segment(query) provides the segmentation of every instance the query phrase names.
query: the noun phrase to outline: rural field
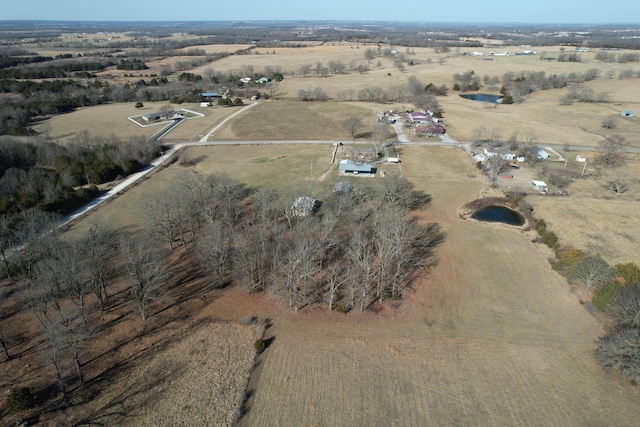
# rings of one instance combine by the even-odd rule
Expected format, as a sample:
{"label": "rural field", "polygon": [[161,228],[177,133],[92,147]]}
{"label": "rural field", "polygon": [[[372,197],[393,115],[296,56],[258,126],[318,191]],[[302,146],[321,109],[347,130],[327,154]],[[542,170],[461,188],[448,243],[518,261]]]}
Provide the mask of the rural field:
{"label": "rural field", "polygon": [[[466,152],[458,147],[396,144],[400,164],[378,168],[400,172],[416,187],[434,198],[429,206],[415,214],[420,222],[441,224],[447,239],[437,250],[438,265],[425,272],[401,300],[391,300],[368,311],[353,310],[345,314],[313,306],[297,312],[269,295],[247,293],[238,286],[213,291],[204,273],[180,270],[182,289],[171,289],[169,309],[157,308],[146,324],[121,306],[109,321],[115,325],[86,363],[89,374],[100,372],[100,363],[114,363],[114,370],[95,380],[100,393],[77,397],[70,409],[46,415],[41,424],[47,425],[384,426],[452,425],[467,426],[635,426],[640,418],[640,390],[616,376],[605,374],[593,356],[598,340],[605,332],[603,317],[588,311],[566,279],[550,268],[551,250],[535,241],[536,231],[463,219],[459,209],[479,197],[504,195],[490,186]],[[316,194],[338,179],[337,164],[352,140],[342,122],[352,115],[363,121],[355,140],[361,148],[372,140],[378,110],[414,111],[412,103],[381,104],[355,101],[359,89],[378,87],[387,90],[406,85],[410,78],[451,88],[446,96],[439,96],[448,136],[465,143],[479,126],[496,131],[504,142],[515,133],[536,132],[541,146],[552,145],[568,159],[568,167],[578,175],[582,164],[572,161],[578,153],[590,158],[585,176],[567,184],[565,196],[530,194],[525,198],[536,218],[543,218],[562,244],[601,254],[608,263],[640,262],[638,206],[640,186],[640,154],[628,154],[624,166],[609,169],[592,164],[598,144],[609,134],[620,134],[631,148],[640,148],[640,78],[618,79],[607,75],[639,66],[595,61],[595,51],[581,53],[582,62],[543,62],[538,55],[559,56],[560,46],[542,47],[536,56],[515,55],[524,48],[499,46],[453,50],[439,55],[432,48],[397,49],[414,63],[399,71],[392,58],[365,59],[364,51],[377,45],[346,42],[252,49],[248,55],[232,55],[185,71],[195,73],[261,71],[268,66],[283,73],[285,79],[272,85],[273,95],[235,117],[210,136],[208,145],[184,146],[173,161],[66,228],[64,238],[71,240],[96,226],[126,234],[145,229],[150,204],[170,191],[181,192],[185,174],[227,174],[252,188],[269,187],[283,193]],[[609,95],[609,103],[585,102],[559,105],[566,88],[534,91],[521,104],[493,105],[464,99],[452,90],[454,74],[473,70],[477,76],[501,76],[507,72],[583,73],[598,68],[601,77],[579,85]],[[167,102],[146,102],[140,110],[131,103],[107,103],[44,119],[32,127],[60,144],[83,136],[85,130],[94,136],[151,138],[162,126],[139,127],[126,117],[160,111]],[[170,106],[200,112],[206,116],[186,121],[162,139],[165,144],[196,142],[239,109],[184,104]],[[149,70],[104,70],[99,77],[134,82],[193,57],[168,55],[149,58]],[[20,359],[10,361],[16,375],[0,378],[5,386],[15,379],[36,381],[44,363],[36,361],[35,345],[22,351],[39,366],[33,370]],[[530,179],[541,179],[548,168],[562,169],[561,163],[541,162],[518,171],[528,192]],[[331,60],[346,63],[344,74],[315,75],[314,66]],[[252,44],[195,45],[209,54],[248,49]],[[626,178],[630,190],[617,197],[605,184],[620,174]],[[302,102],[298,92],[322,88],[328,101]],[[186,270],[193,255],[173,250],[171,262]],[[351,176],[344,179],[356,186],[376,186],[380,179]],[[492,58],[462,55],[471,52],[507,51],[514,55]],[[258,357],[251,344],[265,332],[269,345]],[[267,144],[271,141],[319,140],[320,144]],[[601,127],[606,117],[616,117],[615,130]],[[72,52],[82,50],[45,48],[40,53]],[[480,93],[499,93],[500,85],[481,88]],[[636,110],[636,117],[619,117],[623,110]],[[312,70],[304,77],[298,70],[309,64]],[[571,144],[595,150],[571,151]],[[203,291],[183,297],[201,284]],[[368,71],[357,72],[359,64],[367,64]],[[246,319],[269,319],[266,325]],[[200,82],[196,92],[207,89]]]}
{"label": "rural field", "polygon": [[[474,172],[460,151],[443,148],[414,148],[402,150],[405,175],[434,197],[433,205],[424,214],[425,220],[441,222],[447,231],[447,240],[439,252],[440,264],[415,289],[409,300],[396,311],[369,317],[351,313],[346,318],[313,313],[274,319],[274,342],[267,352],[248,412],[241,425],[273,424],[285,425],[634,425],[640,413],[636,404],[639,392],[601,373],[592,356],[596,338],[602,332],[595,319],[578,303],[563,279],[550,270],[547,261],[528,237],[520,232],[465,222],[457,217],[455,208],[474,198],[481,184],[479,179],[467,177]],[[428,169],[421,166],[426,162],[434,165]],[[223,298],[215,304],[227,305]]]}
{"label": "rural field", "polygon": [[[202,314],[237,323],[248,316],[271,318],[273,341],[249,383],[250,398],[240,425],[424,425],[634,425],[639,415],[637,390],[603,373],[592,357],[597,337],[603,332],[597,320],[583,308],[563,279],[551,270],[543,250],[531,241],[530,233],[464,221],[456,214],[459,207],[478,196],[483,180],[461,149],[431,147],[403,147],[400,154],[404,174],[421,189],[433,195],[432,205],[419,215],[426,221],[438,221],[447,233],[447,240],[439,249],[439,265],[417,284],[407,300],[377,314],[354,311],[346,315],[316,311],[296,314],[265,296],[247,295],[233,288],[202,308]],[[305,147],[236,146],[232,147],[198,147],[193,154],[200,159],[195,167],[201,172],[213,172],[223,165],[245,179],[242,170],[250,169],[258,176],[260,166],[282,169],[279,156],[299,150],[303,166],[309,158]],[[97,212],[114,209],[118,202],[136,203],[135,191],[151,192],[157,178],[169,183],[174,164]],[[171,358],[174,367],[193,359],[183,346],[182,353]],[[191,385],[205,387],[207,376],[193,377]],[[181,384],[170,379],[157,391],[169,390]],[[329,158],[330,149],[318,149],[316,156]],[[212,154],[222,150],[225,156]],[[261,163],[255,159],[272,159]]]}

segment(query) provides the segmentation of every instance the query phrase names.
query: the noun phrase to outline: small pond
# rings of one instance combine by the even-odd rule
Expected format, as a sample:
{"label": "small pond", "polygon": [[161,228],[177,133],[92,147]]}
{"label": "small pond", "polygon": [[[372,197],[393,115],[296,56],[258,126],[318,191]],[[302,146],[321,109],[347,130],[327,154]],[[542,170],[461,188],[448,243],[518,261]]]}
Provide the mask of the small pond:
{"label": "small pond", "polygon": [[523,216],[517,212],[504,206],[489,206],[475,212],[472,216],[475,220],[490,222],[501,222],[510,225],[519,226],[524,224],[525,220]]}
{"label": "small pond", "polygon": [[467,99],[482,102],[492,103],[496,104],[500,104],[500,100],[502,97],[502,95],[480,94],[473,93],[475,94],[460,94],[459,96],[465,99]]}

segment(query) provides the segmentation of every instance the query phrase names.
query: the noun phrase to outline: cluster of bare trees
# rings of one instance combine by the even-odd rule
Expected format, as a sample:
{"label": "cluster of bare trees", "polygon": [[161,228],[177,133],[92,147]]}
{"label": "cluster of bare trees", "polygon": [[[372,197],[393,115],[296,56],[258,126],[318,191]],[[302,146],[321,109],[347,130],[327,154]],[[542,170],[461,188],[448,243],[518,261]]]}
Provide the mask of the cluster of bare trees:
{"label": "cluster of bare trees", "polygon": [[[26,328],[18,335],[8,335],[0,331],[0,344],[7,360],[13,356],[10,349],[19,340],[32,340],[41,359],[52,369],[58,389],[64,396],[73,385],[84,385],[86,357],[90,342],[99,338],[107,330],[103,314],[130,301],[133,310],[137,310],[144,321],[147,317],[149,303],[163,294],[171,282],[166,262],[166,252],[150,237],[142,235],[122,236],[119,240],[117,233],[100,229],[95,223],[83,238],[71,241],[61,239],[55,227],[57,216],[34,210],[25,213],[19,229],[13,230],[12,237],[7,231],[3,236],[3,255],[12,252],[11,262],[4,256],[3,277],[9,279],[12,298],[18,300],[18,312],[31,313],[40,332]],[[6,295],[0,295],[0,308],[6,307]],[[114,289],[115,280],[125,284]],[[21,335],[30,332],[36,335]]]}
{"label": "cluster of bare trees", "polygon": [[433,262],[433,249],[445,236],[436,224],[421,225],[414,221],[409,212],[427,205],[431,197],[415,189],[403,178],[386,178],[376,191],[333,191],[329,188],[316,189],[314,196],[323,199],[322,207],[317,215],[306,215],[295,208],[294,201],[310,190],[294,189],[279,194],[269,189],[257,189],[246,199],[248,189],[227,176],[201,176],[188,174],[181,179],[177,189],[161,195],[150,203],[147,209],[150,231],[172,247],[179,245],[186,250],[195,250],[202,269],[210,274],[212,285],[218,287],[234,283],[241,285],[249,292],[264,291],[280,296],[297,310],[309,305],[327,304],[332,309],[338,302],[348,309],[357,306],[364,309],[374,302],[390,296],[398,297],[420,269]]}
{"label": "cluster of bare trees", "polygon": [[[357,306],[362,310],[388,298],[399,298],[419,273],[436,262],[434,249],[446,236],[438,224],[423,224],[410,213],[429,204],[430,196],[414,189],[404,178],[388,177],[376,188],[356,189],[348,185],[316,188],[293,188],[279,193],[266,188],[252,189],[227,176],[206,176],[185,172],[176,182],[176,187],[151,200],[146,208],[147,228],[145,233],[127,235],[102,229],[94,224],[84,237],[73,240],[61,239],[53,227],[58,217],[35,210],[24,212],[18,227],[12,227],[6,216],[0,222],[0,252],[3,256],[2,274],[11,281],[12,298],[19,298],[21,310],[31,314],[39,330],[38,336],[22,337],[34,341],[42,360],[48,365],[61,394],[84,383],[86,358],[92,342],[100,338],[108,327],[104,314],[113,310],[124,316],[135,312],[143,320],[176,302],[177,284],[188,280],[168,262],[171,251],[185,251],[191,263],[186,269],[209,278],[199,289],[180,290],[180,294],[222,287],[235,283],[250,292],[264,292],[280,297],[296,311],[311,306],[325,306],[329,309],[349,310]],[[317,214],[301,212],[293,202],[302,195],[311,195],[323,201]],[[21,338],[5,331],[0,323],[0,346],[6,358],[11,358],[12,343]],[[0,295],[0,311],[6,308],[5,295]]]}

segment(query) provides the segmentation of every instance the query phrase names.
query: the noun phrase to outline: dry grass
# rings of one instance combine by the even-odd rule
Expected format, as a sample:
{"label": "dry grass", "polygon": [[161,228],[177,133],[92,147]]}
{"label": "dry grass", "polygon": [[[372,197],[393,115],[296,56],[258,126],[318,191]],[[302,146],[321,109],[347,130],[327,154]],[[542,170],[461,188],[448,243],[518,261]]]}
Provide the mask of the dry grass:
{"label": "dry grass", "polygon": [[191,330],[183,338],[172,343],[165,349],[124,371],[113,380],[117,387],[108,388],[95,399],[83,406],[80,414],[90,414],[84,418],[106,425],[174,426],[233,426],[233,413],[238,407],[254,363],[253,341],[262,335],[262,327],[257,325],[244,326],[225,322],[208,322]]}
{"label": "dry grass", "polygon": [[162,106],[171,105],[172,109],[186,109],[198,112],[205,115],[205,117],[186,120],[169,134],[165,139],[174,142],[192,141],[197,140],[225,118],[235,112],[235,108],[211,107],[201,107],[197,104],[185,104],[177,105],[166,102],[149,102],[144,104],[144,108],[136,109],[133,103],[117,103],[81,108],[71,113],[54,116],[33,126],[38,133],[48,131],[51,138],[58,141],[65,141],[71,139],[83,130],[88,130],[92,136],[103,136],[114,135],[119,138],[125,139],[131,136],[141,136],[147,138],[161,130],[166,124],[142,127],[130,121],[127,117],[160,111]]}
{"label": "dry grass", "polygon": [[362,118],[363,126],[360,132],[365,139],[371,134],[376,105],[361,103],[350,103],[287,101],[263,101],[257,106],[234,120],[231,126],[227,126],[215,135],[216,140],[252,140],[256,141],[273,140],[351,140],[350,135],[343,128],[342,124],[347,116],[356,116]]}
{"label": "dry grass", "polygon": [[[627,155],[628,160],[624,166],[612,169],[589,166],[584,178],[575,180],[566,188],[571,197],[549,197],[543,196],[531,197],[527,200],[534,208],[536,217],[545,219],[551,229],[559,236],[561,244],[572,246],[594,253],[599,253],[611,264],[640,261],[640,245],[636,236],[640,236],[640,225],[637,205],[640,200],[640,156]],[[628,183],[628,191],[617,196],[614,192],[606,187],[606,182],[617,176],[624,176]],[[577,173],[581,172],[582,164],[570,161],[567,168]],[[565,155],[569,158],[576,153],[570,152]]]}
{"label": "dry grass", "polygon": [[[253,383],[250,408],[240,425],[505,425],[633,425],[640,414],[637,404],[640,392],[602,373],[592,357],[595,340],[602,330],[572,294],[563,279],[551,270],[545,256],[528,234],[499,227],[461,221],[456,209],[476,197],[482,185],[481,177],[461,149],[449,148],[405,147],[401,149],[402,171],[417,187],[433,195],[433,205],[420,215],[427,221],[441,222],[449,237],[439,251],[440,264],[413,291],[396,312],[384,311],[376,316],[354,312],[346,315],[318,312],[297,314],[259,302],[262,298],[230,291],[208,305],[206,311],[225,319],[238,320],[250,314],[273,319],[275,338]],[[232,146],[192,148],[199,171],[234,171],[245,180],[265,183],[272,179],[272,173],[306,166],[312,149],[322,153],[321,147],[297,146]],[[188,335],[185,342],[135,373],[134,378],[148,378],[147,374],[170,368],[177,378],[197,372],[186,381],[163,383],[138,400],[132,400],[132,413],[137,417],[165,414],[163,419],[178,423],[186,419],[169,412],[198,410],[196,406],[185,407],[182,395],[170,395],[169,390],[197,390],[211,385],[210,377],[183,361],[196,359],[205,362],[207,353],[189,355],[192,348],[202,348],[199,340]],[[152,189],[153,180],[171,183],[178,167],[172,166],[113,202],[132,202]],[[174,411],[161,410],[161,402],[174,400]],[[159,418],[134,418],[141,424],[154,424]],[[214,417],[209,410],[201,410],[200,417]],[[329,159],[330,148],[323,153]],[[282,162],[292,162],[289,169]]]}
{"label": "dry grass", "polygon": [[[324,145],[250,145],[213,147],[209,146],[191,147],[186,150],[186,158],[195,163],[193,169],[199,173],[212,174],[227,174],[251,186],[267,186],[278,190],[289,189],[296,185],[307,186],[311,192],[319,179],[328,171],[335,171],[338,167],[331,165],[331,158],[334,146],[330,144]],[[98,224],[106,229],[142,230],[145,226],[145,208],[157,194],[161,194],[170,188],[176,188],[179,184],[181,175],[187,173],[193,168],[180,167],[179,161],[156,173],[149,179],[144,180],[79,221],[75,222],[69,230],[69,237],[86,234],[92,224]],[[309,177],[311,171],[310,162],[314,162],[313,176]]]}
{"label": "dry grass", "polygon": [[305,315],[275,320],[275,340],[266,357],[251,409],[241,425],[559,425],[633,425],[640,413],[637,407],[638,392],[602,374],[590,354],[600,330],[593,318],[580,306],[563,280],[550,270],[549,265],[528,237],[511,230],[462,222],[455,213],[457,207],[475,197],[482,180],[468,177],[473,171],[458,150],[438,148],[404,149],[403,171],[414,183],[434,195],[433,206],[424,215],[443,224],[449,236],[439,251],[441,263],[415,291],[397,316],[361,322],[358,312],[345,317]]}

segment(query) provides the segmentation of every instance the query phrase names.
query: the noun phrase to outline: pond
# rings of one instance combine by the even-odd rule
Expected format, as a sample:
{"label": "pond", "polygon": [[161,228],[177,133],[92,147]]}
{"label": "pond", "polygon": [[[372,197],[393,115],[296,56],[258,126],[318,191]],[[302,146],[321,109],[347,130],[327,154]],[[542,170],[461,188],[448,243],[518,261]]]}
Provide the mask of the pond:
{"label": "pond", "polygon": [[471,217],[477,220],[488,222],[499,222],[511,225],[519,226],[524,224],[525,220],[523,216],[517,212],[504,206],[489,206],[475,212]]}
{"label": "pond", "polygon": [[503,96],[501,95],[481,94],[477,94],[460,94],[459,96],[465,99],[467,99],[482,102],[492,103],[496,104],[500,104],[500,100]]}

